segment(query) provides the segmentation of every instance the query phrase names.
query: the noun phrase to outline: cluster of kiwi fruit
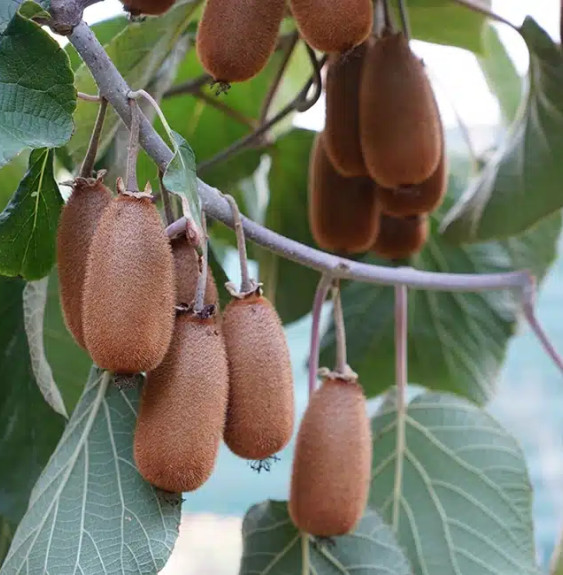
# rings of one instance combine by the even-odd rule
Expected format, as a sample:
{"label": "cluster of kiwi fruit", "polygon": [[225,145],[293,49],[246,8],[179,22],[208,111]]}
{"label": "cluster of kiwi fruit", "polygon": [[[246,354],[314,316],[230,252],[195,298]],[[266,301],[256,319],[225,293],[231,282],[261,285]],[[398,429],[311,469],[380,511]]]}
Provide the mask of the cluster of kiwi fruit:
{"label": "cluster of kiwi fruit", "polygon": [[326,80],[326,122],[324,132],[317,137],[310,159],[309,220],[314,239],[321,248],[335,252],[353,254],[370,250],[380,257],[395,260],[409,257],[421,250],[428,237],[428,215],[441,204],[447,189],[447,169],[443,129],[437,104],[423,64],[411,50],[407,38],[401,33],[385,30],[377,37],[373,36],[348,53],[330,55]]}
{"label": "cluster of kiwi fruit", "polygon": [[146,378],[142,392],[134,441],[135,462],[143,477],[158,488],[171,492],[193,491],[202,485],[212,474],[221,438],[235,454],[247,459],[263,460],[273,456],[289,442],[294,428],[294,402],[292,373],[288,349],[281,322],[275,309],[258,288],[243,294],[236,292],[222,315],[219,309],[217,288],[209,268],[202,309],[196,312],[194,302],[202,265],[200,257],[185,235],[172,240],[167,237],[161,218],[150,193],[129,192],[118,184],[116,197],[99,178],[76,178],[69,200],[63,209],[58,230],[57,245],[61,303],[66,325],[79,345],[86,349],[99,367],[119,375],[123,382],[130,375],[145,371]]}

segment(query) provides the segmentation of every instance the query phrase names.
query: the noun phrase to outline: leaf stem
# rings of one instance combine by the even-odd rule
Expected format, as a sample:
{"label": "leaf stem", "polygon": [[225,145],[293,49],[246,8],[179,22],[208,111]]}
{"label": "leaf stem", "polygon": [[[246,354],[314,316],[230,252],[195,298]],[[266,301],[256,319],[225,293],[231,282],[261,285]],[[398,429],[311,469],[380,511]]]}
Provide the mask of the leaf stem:
{"label": "leaf stem", "polygon": [[100,103],[97,116],[86,154],[79,172],[80,177],[85,178],[91,177],[97,154],[100,139],[107,110],[108,101],[103,97],[99,99]]}
{"label": "leaf stem", "polygon": [[252,290],[252,282],[250,278],[248,267],[248,260],[246,246],[246,241],[240,213],[237,202],[232,195],[226,195],[225,196],[229,203],[232,213],[234,228],[236,235],[238,252],[239,256],[241,277],[241,284],[240,293],[246,293]]}
{"label": "leaf stem", "polygon": [[207,284],[208,264],[208,243],[207,226],[205,213],[202,212],[201,216],[202,230],[202,247],[201,266],[197,284],[195,297],[194,300],[194,311],[197,315],[202,312],[205,304],[205,296]]}
{"label": "leaf stem", "polygon": [[137,102],[132,98],[130,102],[132,122],[131,121],[127,160],[126,179],[126,189],[129,191],[139,191],[136,172],[139,147],[140,115],[140,111]]}
{"label": "leaf stem", "polygon": [[333,311],[336,339],[336,360],[335,371],[341,374],[345,374],[347,370],[347,360],[346,337],[345,325],[342,308],[340,286],[340,282],[337,280],[333,282],[332,294],[333,304]]}
{"label": "leaf stem", "polygon": [[320,335],[320,324],[322,309],[332,282],[331,274],[323,273],[317,286],[313,304],[309,359],[308,370],[308,386],[309,398],[313,393],[316,386],[319,363]]}
{"label": "leaf stem", "polygon": [[169,140],[172,144],[174,148],[176,148],[176,144],[172,134],[172,131],[164,114],[157,101],[153,97],[153,96],[146,91],[142,89],[135,91],[130,91],[127,96],[131,99],[137,99],[141,97],[145,98],[154,108],[165,130]]}
{"label": "leaf stem", "polygon": [[159,169],[159,184],[162,197],[166,221],[167,225],[170,225],[175,219],[171,202],[170,193],[164,184],[163,179],[164,175],[163,171]]}
{"label": "leaf stem", "polygon": [[400,513],[400,505],[402,494],[404,453],[406,446],[405,430],[406,408],[406,390],[408,381],[407,366],[408,307],[408,294],[406,286],[395,286],[395,351],[396,385],[397,430],[396,445],[395,475],[394,480],[392,525],[394,532],[398,533]]}
{"label": "leaf stem", "polygon": [[82,92],[78,91],[77,94],[77,98],[82,100],[84,101],[96,103],[98,102],[102,102],[103,98],[98,95],[89,94]]}
{"label": "leaf stem", "polygon": [[310,550],[309,539],[310,537],[308,533],[302,532],[301,535],[302,559],[302,572],[301,570],[302,575],[309,575],[310,571]]}

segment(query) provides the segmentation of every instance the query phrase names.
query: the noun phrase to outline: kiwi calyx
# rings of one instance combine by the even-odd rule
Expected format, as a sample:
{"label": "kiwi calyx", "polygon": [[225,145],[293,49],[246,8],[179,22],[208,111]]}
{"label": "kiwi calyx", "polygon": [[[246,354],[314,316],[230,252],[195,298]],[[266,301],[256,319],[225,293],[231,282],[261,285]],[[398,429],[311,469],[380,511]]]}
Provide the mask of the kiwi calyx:
{"label": "kiwi calyx", "polygon": [[335,370],[331,370],[325,367],[319,368],[317,373],[323,380],[327,379],[334,380],[340,380],[344,381],[348,383],[356,383],[358,379],[358,374],[353,371],[347,364],[343,372]]}
{"label": "kiwi calyx", "polygon": [[255,281],[254,278],[250,280],[251,285],[249,290],[243,292],[238,290],[234,282],[226,282],[225,287],[229,294],[235,299],[243,300],[254,295],[261,296],[263,283]]}

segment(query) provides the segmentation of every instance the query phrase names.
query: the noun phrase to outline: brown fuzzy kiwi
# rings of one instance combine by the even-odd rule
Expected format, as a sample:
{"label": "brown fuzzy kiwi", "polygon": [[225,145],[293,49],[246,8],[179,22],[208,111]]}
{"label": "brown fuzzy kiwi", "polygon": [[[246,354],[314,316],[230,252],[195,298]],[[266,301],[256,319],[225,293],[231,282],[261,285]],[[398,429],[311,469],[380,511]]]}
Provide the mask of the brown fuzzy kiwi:
{"label": "brown fuzzy kiwi", "polygon": [[229,378],[230,382],[229,403],[224,439],[228,447],[236,454],[246,459],[261,460],[271,456],[285,447],[291,438],[294,424],[294,397],[292,372],[289,353],[281,322],[274,307],[266,298],[258,294],[253,294],[242,299],[234,299],[226,306],[223,318],[223,329],[229,365]]}
{"label": "brown fuzzy kiwi", "polygon": [[[198,256],[195,250],[189,243],[186,237],[182,236],[171,241],[175,265],[176,287],[176,300],[177,304],[189,305],[193,303],[195,296],[199,274],[199,267]],[[208,265],[206,290],[204,300],[204,305],[218,305],[218,294],[216,285],[212,273],[211,269]]]}
{"label": "brown fuzzy kiwi", "polygon": [[228,368],[224,342],[220,328],[214,317],[203,319],[188,313],[182,313],[177,317],[170,347],[162,363],[153,371],[148,374],[142,393],[134,440],[134,456],[139,471],[146,480],[164,490],[172,492],[192,491],[201,486],[209,477],[213,470],[223,432],[228,398]]}
{"label": "brown fuzzy kiwi", "polygon": [[72,193],[61,214],[57,234],[57,255],[60,296],[64,319],[67,327],[78,344],[84,348],[82,300],[88,253],[95,231],[103,212],[113,199],[110,190],[102,183],[101,179],[93,179],[77,178],[74,183]]}
{"label": "brown fuzzy kiwi", "polygon": [[359,91],[362,66],[367,44],[363,43],[348,54],[342,55],[332,55],[329,59],[329,64],[326,82],[326,120],[324,134],[324,141],[327,153],[334,167],[343,175],[349,177],[368,176],[362,153],[359,131]]}
{"label": "brown fuzzy kiwi", "polygon": [[324,135],[319,135],[314,143],[310,160],[309,193],[309,219],[311,231],[315,241],[322,249],[342,253],[358,253],[368,250],[373,244],[378,234],[379,204],[375,190],[375,184],[368,178],[345,178],[334,169],[325,150]]}
{"label": "brown fuzzy kiwi", "polygon": [[199,24],[197,39],[197,53],[204,68],[219,82],[228,83],[245,81],[257,75],[266,65],[275,48],[279,29],[285,9],[285,0],[207,0],[203,15]]}
{"label": "brown fuzzy kiwi", "polygon": [[113,200],[103,214],[93,239],[88,259],[83,300],[83,314],[84,336],[86,346],[94,362],[101,368],[120,373],[133,373],[152,370],[161,362],[169,346],[174,323],[175,287],[174,263],[169,242],[165,234],[160,217],[150,198],[139,198],[123,195]]}
{"label": "brown fuzzy kiwi", "polygon": [[309,45],[318,50],[326,52],[336,52],[343,53],[348,51],[365,40],[371,32],[373,23],[373,6],[371,0],[290,0],[290,7],[300,32]]}
{"label": "brown fuzzy kiwi", "polygon": [[436,169],[441,156],[442,148],[441,122],[431,86],[422,62],[410,49],[408,41],[401,33],[371,39],[366,53],[362,75],[359,103],[360,109],[360,135],[364,160],[370,175],[377,183],[386,188],[396,188],[406,185],[418,184],[429,178]]}
{"label": "brown fuzzy kiwi", "polygon": [[132,16],[138,16],[142,14],[149,15],[161,15],[170,9],[176,1],[174,0],[121,0],[126,10],[131,13]]}
{"label": "brown fuzzy kiwi", "polygon": [[361,386],[355,382],[348,382],[338,379],[326,379],[312,396],[299,429],[294,457],[289,504],[290,517],[299,529],[316,536],[327,537],[342,535],[350,532],[361,518],[367,502],[371,471],[372,447],[369,420],[366,412],[365,399]]}
{"label": "brown fuzzy kiwi", "polygon": [[447,169],[447,163],[444,149],[443,151],[438,166],[433,174],[426,180],[420,184],[409,186],[403,186],[397,189],[378,188],[378,193],[382,211],[386,214],[396,217],[401,217],[432,212],[439,207],[442,202],[447,191],[447,182],[448,178]]}
{"label": "brown fuzzy kiwi", "polygon": [[376,241],[370,250],[379,256],[388,259],[402,259],[407,258],[421,251],[428,238],[429,226],[427,215],[415,215],[401,218],[397,218],[383,214],[382,213],[380,221],[380,230]]}

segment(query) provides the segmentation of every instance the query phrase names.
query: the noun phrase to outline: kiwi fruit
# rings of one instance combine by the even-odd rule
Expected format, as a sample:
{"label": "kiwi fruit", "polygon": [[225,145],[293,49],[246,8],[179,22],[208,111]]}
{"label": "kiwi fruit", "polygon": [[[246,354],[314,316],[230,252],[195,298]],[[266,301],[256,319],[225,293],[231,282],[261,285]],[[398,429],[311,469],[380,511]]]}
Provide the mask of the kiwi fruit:
{"label": "kiwi fruit", "polygon": [[[199,274],[199,259],[196,251],[189,243],[185,235],[172,240],[171,244],[175,267],[176,287],[176,303],[179,305],[189,305],[193,303],[195,296]],[[211,269],[208,265],[206,289],[204,300],[204,305],[218,305],[218,294],[216,284],[213,277]]]}
{"label": "kiwi fruit", "polygon": [[78,344],[84,348],[82,301],[87,259],[88,254],[95,230],[104,211],[112,200],[112,195],[109,189],[102,183],[101,179],[77,178],[74,182],[72,192],[68,201],[62,210],[57,231],[57,254],[60,298],[65,324]]}
{"label": "kiwi fruit", "polygon": [[198,30],[196,47],[199,58],[206,71],[220,83],[243,82],[257,75],[266,65],[275,48],[279,29],[285,11],[285,0],[207,0]]}
{"label": "kiwi fruit", "polygon": [[289,502],[289,511],[294,524],[302,531],[319,537],[331,537],[349,533],[361,518],[367,502],[370,480],[372,451],[370,426],[366,410],[364,395],[360,384],[339,379],[326,379],[318,390],[313,393],[299,429],[294,457]]}
{"label": "kiwi fruit", "polygon": [[174,0],[121,0],[126,10],[133,16],[138,16],[143,14],[148,15],[161,15],[170,9],[176,1]]}
{"label": "kiwi fruit", "polygon": [[315,241],[322,249],[347,254],[364,252],[372,246],[377,236],[379,217],[379,204],[374,183],[368,178],[346,178],[338,173],[331,163],[325,148],[324,135],[319,135],[313,145],[310,161],[309,188],[309,219],[311,231]]}
{"label": "kiwi fruit", "polygon": [[270,457],[285,447],[291,438],[294,425],[294,397],[292,372],[288,348],[279,316],[269,300],[257,292],[241,299],[234,299],[226,306],[222,322],[229,367],[230,389],[224,440],[232,452],[241,457],[253,460],[261,460]]}
{"label": "kiwi fruit", "polygon": [[96,229],[89,253],[83,295],[83,328],[86,347],[95,363],[101,368],[119,373],[134,373],[153,370],[162,360],[169,346],[174,324],[175,286],[174,263],[170,245],[157,210],[150,198],[122,195],[112,201],[104,212]]}
{"label": "kiwi fruit", "polygon": [[347,177],[368,176],[362,153],[359,131],[359,91],[362,67],[367,44],[363,43],[348,54],[342,55],[330,55],[326,82],[326,120],[324,134],[324,141],[327,153],[333,165],[339,173]]}
{"label": "kiwi fruit", "polygon": [[445,151],[443,151],[437,167],[433,174],[425,181],[417,185],[405,186],[396,189],[378,188],[378,193],[382,211],[386,214],[397,217],[402,217],[432,212],[439,207],[443,200],[447,190],[447,163],[445,155]]}
{"label": "kiwi fruit", "polygon": [[214,316],[204,320],[190,313],[180,313],[176,320],[171,344],[162,363],[147,375],[141,398],[134,440],[134,457],[141,475],[152,484],[166,491],[175,492],[193,491],[202,485],[212,474],[223,432],[228,398],[228,368],[223,336]]}
{"label": "kiwi fruit", "polygon": [[395,189],[407,185],[419,184],[430,177],[436,171],[442,152],[442,131],[438,108],[422,61],[411,51],[408,41],[402,33],[384,35],[377,39],[371,39],[365,56],[360,88],[359,106],[360,110],[360,135],[364,160],[370,176],[382,187]]}
{"label": "kiwi fruit", "polygon": [[429,232],[429,225],[427,215],[416,215],[398,218],[382,214],[380,220],[379,234],[376,241],[371,249],[375,254],[383,258],[395,260],[407,258],[419,252],[423,247],[427,240]]}
{"label": "kiwi fruit", "polygon": [[331,53],[335,52],[344,53],[366,40],[372,30],[373,20],[373,6],[371,0],[341,0],[337,2],[333,0],[290,0],[290,8],[302,37],[306,40],[309,45],[318,50]]}

